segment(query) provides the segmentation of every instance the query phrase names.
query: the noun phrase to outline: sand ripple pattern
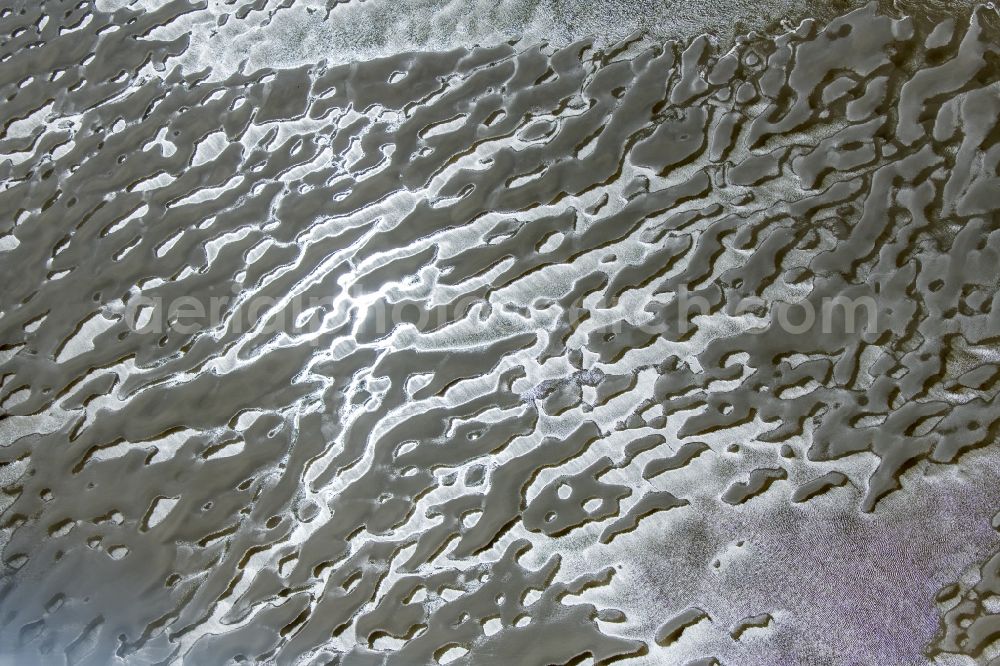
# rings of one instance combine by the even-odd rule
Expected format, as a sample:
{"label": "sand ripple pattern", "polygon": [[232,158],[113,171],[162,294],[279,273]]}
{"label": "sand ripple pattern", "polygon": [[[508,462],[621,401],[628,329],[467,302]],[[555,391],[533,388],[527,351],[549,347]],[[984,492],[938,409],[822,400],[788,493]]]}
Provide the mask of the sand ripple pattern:
{"label": "sand ripple pattern", "polygon": [[[810,20],[722,48],[709,37],[657,45],[639,37],[609,47],[509,44],[214,76],[172,65],[191,45],[169,27],[205,7],[179,0],[101,11],[90,2],[4,2],[0,14],[0,453],[4,544],[0,598],[0,652],[26,664],[561,664],[621,657],[638,664],[913,664],[947,656],[977,664],[996,654],[997,539],[988,524],[1000,498],[976,479],[996,480],[1000,315],[1000,31],[990,6],[953,18],[890,16],[869,5],[822,25]],[[837,299],[874,304],[867,318],[798,326],[804,313]],[[257,19],[290,3],[239,2],[230,20]],[[783,322],[781,303],[800,304]]]}

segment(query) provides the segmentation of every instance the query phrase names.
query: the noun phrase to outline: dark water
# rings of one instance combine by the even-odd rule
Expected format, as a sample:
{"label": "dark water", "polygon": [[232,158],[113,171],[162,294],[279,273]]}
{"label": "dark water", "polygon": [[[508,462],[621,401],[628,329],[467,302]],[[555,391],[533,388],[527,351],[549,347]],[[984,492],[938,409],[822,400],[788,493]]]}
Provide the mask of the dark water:
{"label": "dark water", "polygon": [[[0,285],[0,478],[3,482],[0,654],[11,663],[574,664],[620,658],[628,664],[981,664],[1000,655],[1000,540],[992,524],[1000,502],[1000,348],[1000,21],[993,7],[905,12],[871,5],[739,36],[666,41],[654,33],[546,44],[526,39],[445,50],[402,51],[378,42],[382,55],[344,64],[302,48],[309,35],[265,29],[296,9],[291,1],[207,5],[175,0],[141,3],[6,2],[0,12]],[[207,32],[231,30],[241,20],[256,51]],[[303,64],[263,63],[269,47],[291,49]],[[335,24],[340,6],[309,6],[304,15]]]}

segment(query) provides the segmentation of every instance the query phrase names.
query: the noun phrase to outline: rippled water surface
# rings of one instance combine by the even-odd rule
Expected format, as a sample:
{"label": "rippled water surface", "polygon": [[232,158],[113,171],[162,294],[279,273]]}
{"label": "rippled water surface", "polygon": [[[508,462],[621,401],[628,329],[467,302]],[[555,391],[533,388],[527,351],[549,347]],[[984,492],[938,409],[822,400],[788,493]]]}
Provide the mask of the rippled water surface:
{"label": "rippled water surface", "polygon": [[0,662],[15,664],[481,664],[972,665],[1000,660],[1000,396],[1000,18],[995,7],[695,3],[687,9],[626,5],[334,2],[303,0],[0,1]]}

